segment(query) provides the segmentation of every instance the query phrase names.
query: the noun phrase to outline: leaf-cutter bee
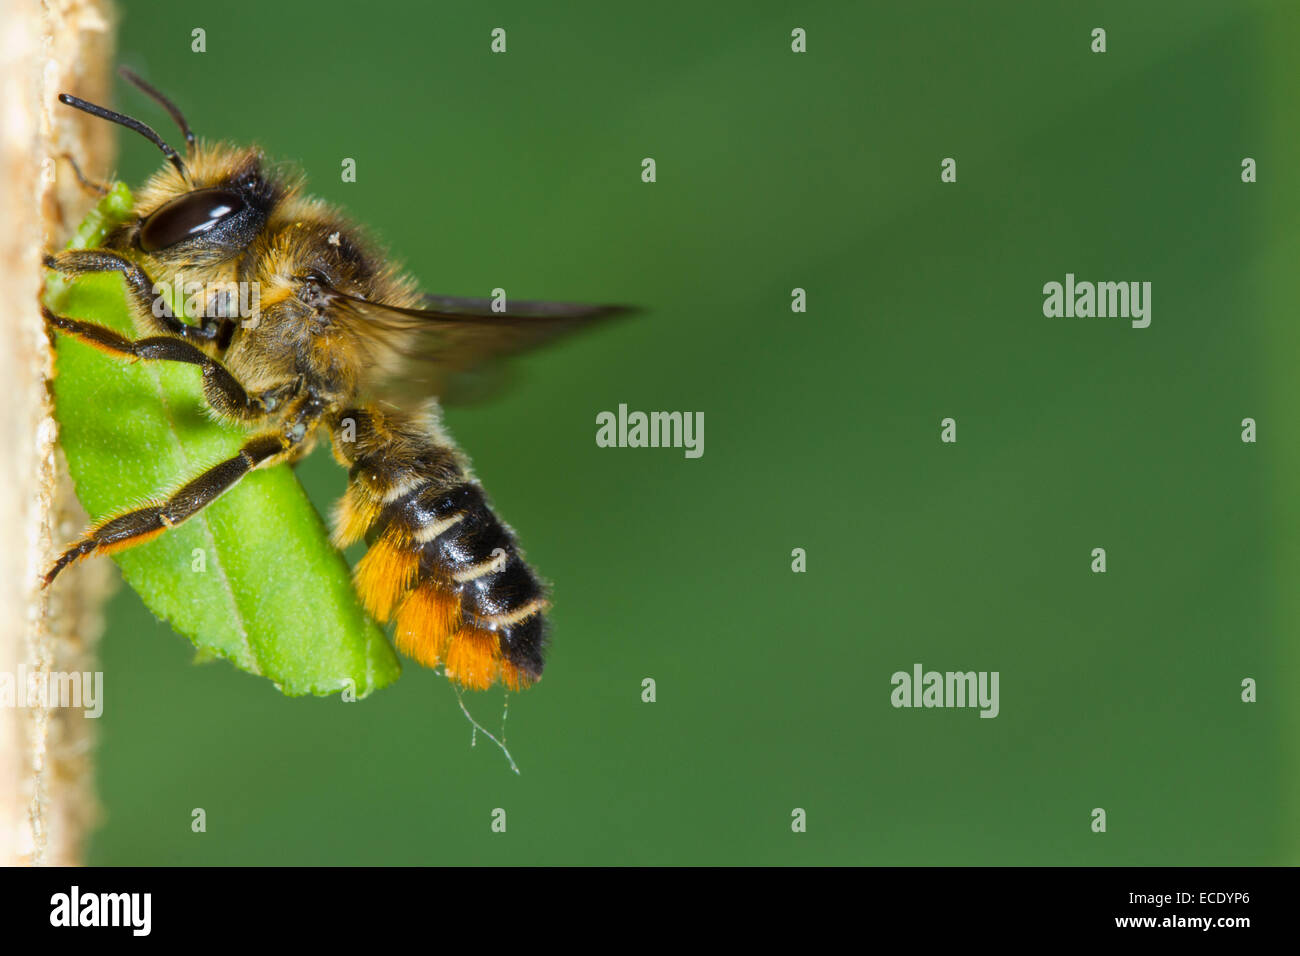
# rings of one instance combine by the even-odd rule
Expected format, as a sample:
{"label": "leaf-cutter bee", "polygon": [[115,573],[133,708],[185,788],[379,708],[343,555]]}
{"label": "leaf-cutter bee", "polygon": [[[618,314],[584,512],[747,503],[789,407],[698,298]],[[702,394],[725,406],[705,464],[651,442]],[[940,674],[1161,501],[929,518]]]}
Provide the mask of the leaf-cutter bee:
{"label": "leaf-cutter bee", "polygon": [[[198,141],[178,108],[150,85],[124,69],[122,75],[167,110],[186,139],[182,156],[142,121],[63,93],[60,102],[130,129],[153,141],[167,161],[136,195],[134,213],[96,248],[62,251],[46,257],[46,266],[66,275],[120,272],[140,336],[131,340],[101,325],[43,310],[48,327],[125,360],[187,363],[200,367],[204,397],[214,414],[251,432],[238,454],[209,468],[169,495],[100,522],[60,555],[44,578],[47,587],[73,561],[146,542],[193,516],[254,470],[299,461],[325,432],[338,462],[349,469],[349,485],[334,514],[334,544],[343,548],[364,538],[370,547],[353,572],[363,606],[380,622],[395,620],[394,642],[405,654],[470,688],[487,688],[499,679],[512,689],[528,686],[542,675],[547,594],[519,551],[514,534],[493,512],[466,459],[438,422],[437,402],[455,398],[457,385],[488,363],[630,310],[625,307],[515,301],[495,312],[491,300],[426,296],[332,207],[303,193],[301,176],[268,166],[260,150]],[[222,290],[197,317],[175,316],[158,289],[191,280],[213,291],[254,286],[260,291],[256,317],[232,316]],[[417,409],[381,399],[395,383],[430,399]]]}

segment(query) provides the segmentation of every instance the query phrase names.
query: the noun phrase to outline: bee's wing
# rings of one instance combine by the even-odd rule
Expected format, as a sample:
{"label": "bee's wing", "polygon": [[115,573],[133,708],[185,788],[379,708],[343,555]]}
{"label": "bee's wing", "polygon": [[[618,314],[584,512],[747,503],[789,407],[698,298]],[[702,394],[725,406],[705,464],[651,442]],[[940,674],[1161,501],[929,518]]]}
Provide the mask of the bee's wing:
{"label": "bee's wing", "polygon": [[403,351],[407,361],[402,371],[388,380],[384,390],[397,393],[392,397],[424,398],[432,395],[448,405],[477,401],[496,393],[508,379],[508,368],[501,360],[544,345],[607,320],[640,311],[632,307],[529,301],[508,301],[506,311],[492,311],[492,299],[426,296],[423,309],[390,306],[349,297],[348,307],[377,325],[410,333]]}

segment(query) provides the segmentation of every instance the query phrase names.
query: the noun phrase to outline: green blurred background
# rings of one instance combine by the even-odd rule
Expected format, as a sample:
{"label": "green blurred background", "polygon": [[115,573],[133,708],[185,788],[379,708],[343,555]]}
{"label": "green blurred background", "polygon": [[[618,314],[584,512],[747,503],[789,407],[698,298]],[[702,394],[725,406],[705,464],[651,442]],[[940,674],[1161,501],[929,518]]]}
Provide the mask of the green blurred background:
{"label": "green blurred background", "polygon": [[[410,664],[398,684],[358,704],[281,698],[268,683],[219,664],[191,666],[191,647],[120,590],[109,607],[98,773],[105,814],[89,859],[98,864],[723,864],[1246,864],[1298,862],[1295,627],[1300,618],[1296,354],[1296,5],[1290,2],[1040,3],[283,3],[237,1],[203,6],[131,1],[122,12],[119,57],[179,101],[202,136],[258,142],[380,235],[432,292],[642,303],[649,313],[533,358],[507,399],[449,415],[449,424],[536,567],[555,583],[554,642],[545,681],[509,701],[508,737],[521,777],[482,738],[476,748],[445,678]],[[929,669],[1000,671],[1002,712],[892,709],[890,675],[919,661]],[[1065,276],[1153,282],[1153,324],[1043,317],[1041,286]],[[706,453],[595,447],[595,414],[618,407],[704,412]],[[345,474],[320,452],[299,471],[322,510],[344,489]],[[137,185],[160,161],[147,142],[122,135],[119,175]],[[121,83],[116,104],[173,134],[160,111]],[[500,728],[500,690],[466,698],[486,727]],[[939,421],[957,418],[959,443],[940,444]],[[1092,548],[1108,549],[1108,574],[1089,573]],[[958,183],[940,184],[940,159],[957,158]],[[508,53],[489,54],[489,32],[508,30]],[[1242,157],[1259,161],[1259,183],[1240,182]],[[1259,444],[1239,441],[1245,416],[1259,421]],[[1243,677],[1259,681],[1259,703],[1240,702]],[[790,312],[793,287],[808,289],[808,313]],[[1105,55],[1088,50],[1095,26],[1109,31]],[[807,30],[808,53],[790,52],[791,28]],[[341,158],[357,159],[358,182],[340,182]],[[1092,808],[1107,809],[1108,833],[1090,832]],[[207,833],[190,832],[193,807],[207,810]],[[657,160],[658,183],[640,182],[645,156]],[[207,53],[189,51],[194,27],[207,30]],[[791,573],[794,547],[808,550],[807,573]],[[657,703],[641,702],[642,678],[657,680]],[[807,833],[790,832],[794,807],[807,810]],[[495,807],[508,811],[507,833],[490,832]]]}

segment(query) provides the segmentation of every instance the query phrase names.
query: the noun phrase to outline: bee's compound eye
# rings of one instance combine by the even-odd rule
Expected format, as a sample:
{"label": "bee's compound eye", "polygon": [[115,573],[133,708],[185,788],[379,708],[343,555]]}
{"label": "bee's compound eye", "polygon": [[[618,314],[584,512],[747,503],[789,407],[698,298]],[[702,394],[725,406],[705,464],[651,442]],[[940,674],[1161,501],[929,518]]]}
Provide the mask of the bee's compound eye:
{"label": "bee's compound eye", "polygon": [[147,252],[153,252],[202,235],[245,209],[245,202],[239,195],[229,190],[215,188],[197,190],[166,203],[147,218],[139,234],[140,247]]}

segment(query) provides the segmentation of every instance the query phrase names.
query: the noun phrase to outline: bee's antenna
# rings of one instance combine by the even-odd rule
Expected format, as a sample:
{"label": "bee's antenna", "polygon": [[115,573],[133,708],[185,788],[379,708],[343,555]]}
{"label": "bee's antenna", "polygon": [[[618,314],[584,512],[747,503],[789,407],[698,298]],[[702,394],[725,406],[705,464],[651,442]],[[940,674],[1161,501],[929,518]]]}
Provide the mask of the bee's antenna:
{"label": "bee's antenna", "polygon": [[180,128],[186,141],[188,150],[193,148],[195,144],[195,136],[179,108],[168,98],[158,90],[127,67],[123,66],[119,68],[118,72],[121,77],[134,85],[164,108]]}
{"label": "bee's antenna", "polygon": [[189,173],[180,155],[157,134],[152,128],[140,121],[120,113],[115,112],[88,102],[70,94],[63,93],[58,96],[59,101],[94,116],[116,123],[141,134],[155,144],[185,179],[189,180]]}

